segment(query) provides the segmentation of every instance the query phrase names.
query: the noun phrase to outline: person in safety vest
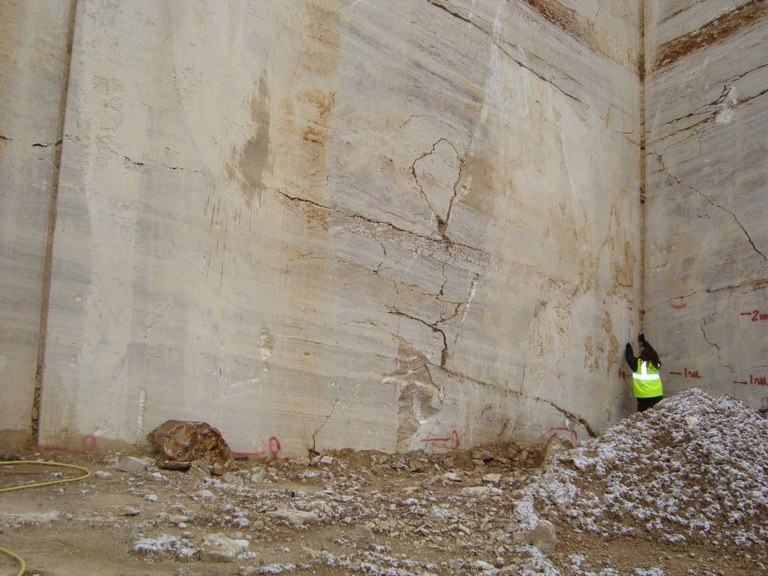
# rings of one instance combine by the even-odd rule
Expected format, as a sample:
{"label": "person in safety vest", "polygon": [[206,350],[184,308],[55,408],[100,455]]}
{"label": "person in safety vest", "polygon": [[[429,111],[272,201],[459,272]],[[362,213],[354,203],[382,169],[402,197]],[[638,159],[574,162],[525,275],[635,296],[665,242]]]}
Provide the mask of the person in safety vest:
{"label": "person in safety vest", "polygon": [[633,391],[637,401],[637,410],[641,412],[653,406],[663,399],[663,389],[660,374],[661,363],[657,353],[647,341],[641,331],[638,337],[638,342],[640,346],[640,356],[635,358],[632,345],[627,342],[625,353],[627,363],[633,372]]}

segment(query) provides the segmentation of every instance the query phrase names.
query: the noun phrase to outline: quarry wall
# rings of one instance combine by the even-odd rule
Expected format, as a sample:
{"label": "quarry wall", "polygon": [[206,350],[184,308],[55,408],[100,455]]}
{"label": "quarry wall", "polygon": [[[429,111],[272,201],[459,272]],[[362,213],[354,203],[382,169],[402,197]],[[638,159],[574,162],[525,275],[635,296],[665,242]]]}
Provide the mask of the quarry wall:
{"label": "quarry wall", "polygon": [[647,163],[647,213],[645,329],[658,338],[659,351],[665,362],[665,388],[669,394],[698,385],[716,394],[728,394],[744,399],[757,408],[768,409],[768,203],[768,50],[768,3],[760,1],[723,2],[650,2],[645,30],[652,31],[646,55],[648,69],[646,87]]}
{"label": "quarry wall", "polygon": [[[677,9],[697,15],[706,27],[716,3],[613,1],[301,1],[168,2],[1,2],[0,168],[2,177],[0,386],[7,401],[0,406],[0,431],[35,436],[41,445],[83,449],[138,442],[165,419],[203,420],[217,427],[236,452],[300,456],[310,448],[446,449],[510,439],[541,440],[554,432],[579,439],[598,432],[634,408],[622,348],[638,331],[643,308],[646,331],[670,368],[701,369],[716,340],[703,330],[700,310],[728,300],[740,313],[760,308],[765,266],[757,212],[735,212],[747,198],[738,193],[756,182],[748,206],[765,201],[765,155],[745,157],[764,144],[746,114],[765,125],[760,64],[744,64],[730,108],[737,120],[709,125],[732,130],[727,160],[711,142],[711,156],[742,188],[731,189],[727,211],[705,199],[702,166],[671,161],[693,147],[663,132],[674,117],[730,102],[712,78],[712,100],[684,85],[705,84],[710,63],[687,76],[674,67],[717,48],[717,43],[665,62],[651,59],[697,28],[696,19],[670,15]],[[684,194],[728,225],[731,242],[692,268],[680,251],[668,256],[691,217]],[[736,250],[741,254],[716,290],[692,287]],[[761,15],[727,38],[754,46],[766,24]],[[756,386],[733,385],[744,397],[757,402]],[[731,361],[723,343],[717,342],[719,367]],[[746,336],[733,353],[760,347]],[[750,169],[736,174],[737,159]]]}
{"label": "quarry wall", "polygon": [[46,257],[49,240],[49,222],[55,212],[67,72],[69,60],[67,48],[71,7],[68,2],[22,3],[0,2],[0,396],[0,430],[16,439],[29,438],[33,421],[38,418],[39,392],[36,376],[39,363],[41,324],[47,316]]}

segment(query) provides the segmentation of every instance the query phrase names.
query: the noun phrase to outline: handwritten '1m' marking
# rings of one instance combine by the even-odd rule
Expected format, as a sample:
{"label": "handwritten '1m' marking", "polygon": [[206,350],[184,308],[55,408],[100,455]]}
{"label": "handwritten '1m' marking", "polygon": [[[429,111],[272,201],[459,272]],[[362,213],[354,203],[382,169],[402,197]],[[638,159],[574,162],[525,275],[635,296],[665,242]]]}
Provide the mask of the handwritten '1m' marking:
{"label": "handwritten '1m' marking", "polygon": [[680,376],[685,378],[689,378],[700,379],[701,377],[697,370],[690,370],[686,368],[682,371],[670,371],[670,375]]}
{"label": "handwritten '1m' marking", "polygon": [[749,380],[739,381],[733,381],[734,384],[751,385],[768,386],[768,379],[764,376],[757,376],[750,374],[749,376]]}

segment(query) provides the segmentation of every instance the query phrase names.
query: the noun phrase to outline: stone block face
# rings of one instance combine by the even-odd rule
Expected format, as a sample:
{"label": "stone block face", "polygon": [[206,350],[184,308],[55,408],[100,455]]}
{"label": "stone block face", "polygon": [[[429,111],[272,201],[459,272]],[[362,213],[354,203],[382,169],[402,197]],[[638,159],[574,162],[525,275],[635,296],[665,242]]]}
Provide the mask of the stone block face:
{"label": "stone block face", "polygon": [[0,403],[0,432],[16,432],[28,437],[31,433],[34,410],[35,381],[44,284],[44,274],[50,206],[56,186],[55,164],[59,148],[62,102],[68,57],[67,53],[69,6],[66,2],[51,3],[3,2],[0,6],[0,150],[0,391],[3,399]]}
{"label": "stone block face", "polygon": [[[757,408],[766,408],[768,291],[765,159],[768,5],[761,1],[673,0],[579,0],[331,2],[131,3],[79,2],[4,2],[0,8],[0,345],[0,433],[39,434],[40,444],[92,449],[113,441],[141,444],[149,431],[167,419],[205,421],[219,429],[233,450],[276,457],[344,447],[392,451],[456,449],[504,439],[541,440],[554,432],[575,441],[604,428],[634,408],[622,351],[641,326],[661,354],[667,396],[693,386],[738,396]],[[42,351],[42,389],[36,390],[36,372]]]}
{"label": "stone block face", "polygon": [[99,0],[79,0],[75,14],[52,261],[40,435],[42,444],[74,445],[112,440],[135,443],[166,419],[205,421],[219,429],[233,450],[268,455],[305,455],[307,448],[374,448],[384,451],[445,450],[508,438],[538,440],[563,427],[583,437],[606,426],[631,408],[629,387],[619,376],[627,327],[637,321],[640,296],[640,103],[638,2],[545,1],[507,2],[208,2],[200,5],[145,3],[119,7]]}
{"label": "stone block face", "polygon": [[645,331],[660,353],[664,365],[666,394],[671,394],[696,386],[717,394],[732,394],[756,408],[768,408],[766,387],[768,348],[768,227],[764,226],[768,205],[766,170],[768,109],[764,86],[768,85],[768,61],[764,47],[768,37],[768,6],[762,2],[739,2],[729,7],[717,2],[653,2],[649,25],[656,30],[658,49],[647,77],[648,176]]}

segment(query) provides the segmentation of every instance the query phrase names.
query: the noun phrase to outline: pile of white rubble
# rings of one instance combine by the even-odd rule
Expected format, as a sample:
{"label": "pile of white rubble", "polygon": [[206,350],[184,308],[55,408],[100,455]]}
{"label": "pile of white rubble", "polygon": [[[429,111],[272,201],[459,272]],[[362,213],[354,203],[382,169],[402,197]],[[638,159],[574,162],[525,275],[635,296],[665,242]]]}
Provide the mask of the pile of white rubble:
{"label": "pile of white rubble", "polygon": [[601,436],[553,459],[548,468],[529,490],[543,515],[566,515],[584,529],[606,536],[626,534],[644,535],[654,540],[689,543],[706,542],[709,546],[736,547],[757,551],[768,545],[768,420],[736,399],[726,396],[715,398],[697,388],[667,398],[653,409],[626,419]]}

